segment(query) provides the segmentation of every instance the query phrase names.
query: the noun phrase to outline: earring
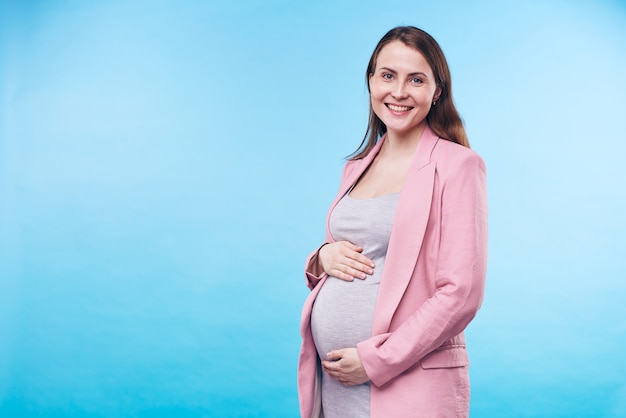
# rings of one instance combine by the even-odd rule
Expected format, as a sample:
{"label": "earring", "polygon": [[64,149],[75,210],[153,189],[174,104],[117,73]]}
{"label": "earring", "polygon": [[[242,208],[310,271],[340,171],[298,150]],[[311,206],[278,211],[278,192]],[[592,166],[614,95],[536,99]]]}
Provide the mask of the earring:
{"label": "earring", "polygon": [[438,101],[433,101],[432,104],[432,106],[435,106],[437,102]]}

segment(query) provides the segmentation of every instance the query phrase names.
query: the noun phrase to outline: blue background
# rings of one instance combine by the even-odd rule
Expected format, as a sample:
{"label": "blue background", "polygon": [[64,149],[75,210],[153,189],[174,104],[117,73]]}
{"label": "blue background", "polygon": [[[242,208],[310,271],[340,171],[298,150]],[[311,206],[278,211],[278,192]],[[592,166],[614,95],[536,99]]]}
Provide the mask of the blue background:
{"label": "blue background", "polygon": [[353,151],[361,140],[368,114],[364,69],[377,40],[394,25],[413,24],[430,32],[441,44],[452,68],[455,97],[473,146],[487,162],[490,198],[490,260],[485,305],[468,329],[474,417],[626,417],[626,163],[626,4],[622,1],[570,1],[480,2],[332,1],[0,1],[0,417],[297,417],[296,371],[300,308],[307,293],[301,271],[305,256],[322,241],[327,208],[336,190],[344,157]]}

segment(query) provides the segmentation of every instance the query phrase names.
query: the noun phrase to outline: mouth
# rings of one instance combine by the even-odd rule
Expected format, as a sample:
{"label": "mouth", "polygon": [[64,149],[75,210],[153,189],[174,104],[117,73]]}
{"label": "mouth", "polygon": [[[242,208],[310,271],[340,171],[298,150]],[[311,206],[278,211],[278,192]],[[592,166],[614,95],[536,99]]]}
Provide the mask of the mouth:
{"label": "mouth", "polygon": [[405,106],[400,106],[387,103],[386,102],[385,106],[394,112],[407,112],[413,109],[413,107]]}

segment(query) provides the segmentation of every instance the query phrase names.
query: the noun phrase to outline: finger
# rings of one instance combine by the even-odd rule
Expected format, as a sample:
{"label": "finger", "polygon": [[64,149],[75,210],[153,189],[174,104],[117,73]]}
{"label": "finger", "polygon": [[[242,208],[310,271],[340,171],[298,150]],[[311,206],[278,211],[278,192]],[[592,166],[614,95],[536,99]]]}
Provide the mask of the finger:
{"label": "finger", "polygon": [[366,256],[360,253],[357,252],[353,252],[350,254],[346,256],[351,259],[354,262],[367,267],[372,268],[375,266],[375,265],[371,259],[370,259]]}
{"label": "finger", "polygon": [[338,362],[330,361],[322,361],[322,366],[324,371],[332,377],[335,378],[339,377],[341,374],[341,370],[339,370],[339,365],[335,364]]}
{"label": "finger", "polygon": [[[352,249],[348,248],[344,248],[339,251],[338,256],[342,256],[352,261],[369,266],[370,267],[374,267],[373,261],[359,251],[356,251]],[[358,250],[362,250],[362,247],[357,247]]]}
{"label": "finger", "polygon": [[353,268],[348,268],[348,270],[347,274],[353,277],[358,279],[363,280],[367,277],[367,273]]}
{"label": "finger", "polygon": [[340,277],[338,278],[342,278],[345,280],[351,281],[355,278],[364,279],[366,278],[366,273],[363,272],[354,268],[344,265],[340,267],[340,268],[336,270]]}
{"label": "finger", "polygon": [[350,260],[345,260],[345,261],[333,269],[333,273],[342,273],[346,275],[345,277],[350,279],[355,278],[365,279],[367,274],[373,274],[373,269],[367,266],[355,262]]}
{"label": "finger", "polygon": [[334,350],[327,353],[327,359],[330,361],[335,361],[340,359],[343,357],[343,353],[342,350]]}
{"label": "finger", "polygon": [[340,370],[337,370],[338,366],[336,361],[332,361],[324,360],[322,362],[322,368],[323,366],[325,372],[332,376],[336,375],[339,371]]}
{"label": "finger", "polygon": [[340,270],[331,270],[328,274],[339,279],[350,282],[354,280],[355,277]]}
{"label": "finger", "polygon": [[366,264],[369,262],[362,262],[358,260],[350,259],[348,259],[345,263],[346,267],[360,273],[371,274],[373,273],[373,263],[369,264]]}

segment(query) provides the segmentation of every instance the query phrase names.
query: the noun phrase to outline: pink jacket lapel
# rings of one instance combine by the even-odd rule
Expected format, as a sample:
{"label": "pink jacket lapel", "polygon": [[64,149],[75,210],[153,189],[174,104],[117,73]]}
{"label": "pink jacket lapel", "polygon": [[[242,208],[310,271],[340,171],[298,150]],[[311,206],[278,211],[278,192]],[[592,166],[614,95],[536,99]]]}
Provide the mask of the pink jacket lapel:
{"label": "pink jacket lapel", "polygon": [[[414,158],[400,196],[392,229],[385,268],[381,282],[373,324],[373,335],[387,332],[394,313],[405,291],[415,267],[422,243],[428,220],[433,192],[436,163],[430,160],[432,152],[439,138],[427,125],[417,146]],[[367,156],[348,165],[337,196],[331,207],[331,211],[341,199],[358,180],[379,152],[386,137],[382,137]],[[327,218],[327,233],[329,240],[332,239]]]}
{"label": "pink jacket lapel", "polygon": [[392,229],[383,275],[379,291],[372,329],[373,335],[388,332],[391,320],[408,284],[416,265],[428,221],[433,192],[436,163],[430,159],[432,152],[439,138],[427,126],[417,146],[416,153],[400,195]]}

